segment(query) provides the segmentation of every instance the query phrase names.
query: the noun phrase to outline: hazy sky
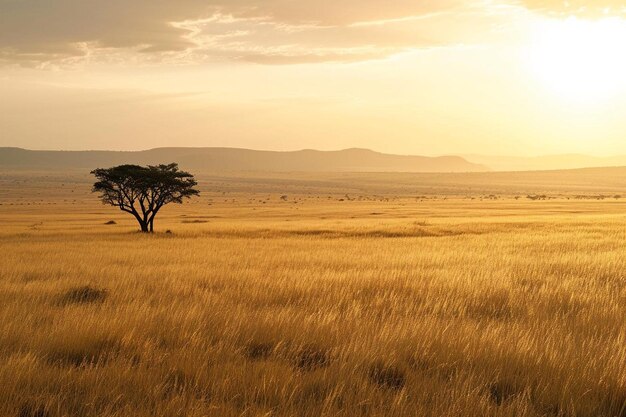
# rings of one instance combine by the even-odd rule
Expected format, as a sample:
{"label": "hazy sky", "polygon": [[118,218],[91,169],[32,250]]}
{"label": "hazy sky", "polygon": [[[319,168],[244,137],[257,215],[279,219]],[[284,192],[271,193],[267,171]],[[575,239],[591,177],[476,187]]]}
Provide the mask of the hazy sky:
{"label": "hazy sky", "polygon": [[626,8],[621,0],[111,0],[0,0],[0,146],[16,146],[34,149],[143,149],[162,146],[225,146],[283,150],[364,147],[387,152],[431,155],[471,153],[521,155],[580,152],[599,155],[626,154]]}

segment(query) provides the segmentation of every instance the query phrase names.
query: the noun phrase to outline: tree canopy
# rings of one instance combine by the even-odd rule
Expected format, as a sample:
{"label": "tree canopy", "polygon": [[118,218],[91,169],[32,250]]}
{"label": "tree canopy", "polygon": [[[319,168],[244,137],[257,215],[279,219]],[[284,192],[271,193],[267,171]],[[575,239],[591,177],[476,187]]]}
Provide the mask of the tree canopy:
{"label": "tree canopy", "polygon": [[100,198],[103,203],[117,207],[121,210],[133,215],[140,225],[142,232],[152,232],[154,228],[154,220],[160,209],[165,205],[171,203],[182,204],[184,200],[199,195],[199,191],[194,188],[197,184],[193,175],[185,171],[181,171],[176,163],[152,166],[125,165],[104,169],[100,168],[91,172],[97,179],[93,187],[93,192],[100,193]]}

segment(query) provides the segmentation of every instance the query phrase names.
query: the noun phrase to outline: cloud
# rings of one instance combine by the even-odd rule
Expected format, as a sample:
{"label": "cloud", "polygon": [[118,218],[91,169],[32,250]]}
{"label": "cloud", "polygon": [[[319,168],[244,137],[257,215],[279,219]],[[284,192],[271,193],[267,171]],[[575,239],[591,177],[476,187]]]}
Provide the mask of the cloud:
{"label": "cloud", "polygon": [[170,21],[183,20],[190,15],[199,15],[203,12],[202,2],[198,0],[180,0],[173,2],[160,0],[150,1],[125,1],[117,0],[103,1],[81,0],[0,0],[0,50],[5,58],[42,60],[83,55],[82,44],[89,43],[104,47],[118,48],[143,46],[160,50],[176,51],[185,49],[191,44],[183,38],[185,31],[170,25]]}
{"label": "cloud", "polygon": [[553,15],[566,15],[593,18],[608,16],[622,16],[626,15],[626,6],[623,0],[522,0],[522,4],[529,9]]}
{"label": "cloud", "polygon": [[281,64],[302,62],[351,61],[387,56],[407,49],[458,42],[467,42],[484,22],[475,9],[478,0],[381,0],[318,0],[311,2],[288,0],[47,0],[0,0],[0,61],[33,65],[91,56],[107,56],[123,50],[137,54],[157,55],[161,58],[193,61],[217,59]]}

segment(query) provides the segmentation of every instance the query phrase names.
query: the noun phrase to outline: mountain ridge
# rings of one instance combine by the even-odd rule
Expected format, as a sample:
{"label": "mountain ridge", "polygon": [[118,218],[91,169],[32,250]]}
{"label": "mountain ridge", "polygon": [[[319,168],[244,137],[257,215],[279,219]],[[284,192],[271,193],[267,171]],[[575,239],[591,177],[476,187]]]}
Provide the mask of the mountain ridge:
{"label": "mountain ridge", "polygon": [[467,160],[475,163],[484,165],[495,171],[541,171],[578,169],[599,167],[597,168],[626,166],[626,155],[604,156],[593,156],[576,153],[569,153],[565,154],[557,154],[534,156],[499,156],[472,154],[467,154],[461,155]]}
{"label": "mountain ridge", "polygon": [[297,151],[272,151],[223,147],[170,147],[156,148],[140,151],[108,151],[98,150],[70,151],[30,150],[17,147],[0,147],[0,166],[15,168],[94,168],[133,163],[142,165],[175,162],[179,163],[184,169],[194,169],[206,171],[270,171],[287,172],[292,171],[315,172],[480,172],[490,171],[486,166],[470,162],[459,156],[445,156],[433,157],[413,155],[398,155],[382,153],[362,148],[353,148],[334,151],[323,151],[311,149],[305,149]]}

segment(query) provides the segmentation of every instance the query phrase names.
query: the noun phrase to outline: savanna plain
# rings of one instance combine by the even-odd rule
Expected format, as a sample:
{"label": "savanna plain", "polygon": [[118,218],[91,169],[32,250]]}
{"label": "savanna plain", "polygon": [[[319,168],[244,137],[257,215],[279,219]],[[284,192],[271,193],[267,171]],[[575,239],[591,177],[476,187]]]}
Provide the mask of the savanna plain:
{"label": "savanna plain", "polygon": [[431,175],[387,174],[199,175],[201,197],[181,206],[168,206],[157,219],[153,236],[137,233],[133,219],[98,202],[85,172],[3,172],[0,178],[0,415],[23,417],[98,416],[401,416],[545,416],[626,417],[626,198],[618,194],[626,189],[626,174],[613,172]]}

